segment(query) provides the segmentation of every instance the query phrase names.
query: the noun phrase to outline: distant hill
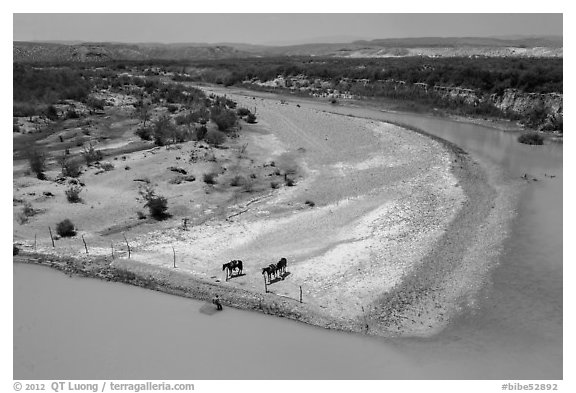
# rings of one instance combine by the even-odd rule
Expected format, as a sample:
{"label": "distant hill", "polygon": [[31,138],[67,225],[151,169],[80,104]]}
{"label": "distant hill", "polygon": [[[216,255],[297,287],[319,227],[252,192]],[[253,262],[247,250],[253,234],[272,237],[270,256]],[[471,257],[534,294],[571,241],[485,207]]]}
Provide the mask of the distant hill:
{"label": "distant hill", "polygon": [[203,60],[244,57],[250,57],[254,55],[228,46],[211,45],[205,44],[192,45],[142,44],[102,43],[82,43],[78,44],[30,42],[13,42],[13,62],[98,62],[114,60]]}
{"label": "distant hill", "polygon": [[467,56],[512,57],[563,57],[563,37],[422,37],[420,38],[400,38],[365,40],[348,43],[325,43],[279,46],[269,46],[238,43],[207,44],[199,43],[177,43],[173,44],[141,43],[135,44],[113,43],[45,42],[13,42],[13,62],[94,62],[114,60],[210,60],[264,56],[319,56],[365,58],[415,56],[444,57]]}

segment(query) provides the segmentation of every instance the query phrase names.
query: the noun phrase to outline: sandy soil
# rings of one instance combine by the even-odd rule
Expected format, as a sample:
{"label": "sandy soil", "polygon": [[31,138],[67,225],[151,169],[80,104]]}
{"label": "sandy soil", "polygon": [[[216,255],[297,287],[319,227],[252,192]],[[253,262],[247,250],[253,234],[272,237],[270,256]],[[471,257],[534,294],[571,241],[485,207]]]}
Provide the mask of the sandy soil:
{"label": "sandy soil", "polygon": [[[489,186],[481,170],[466,156],[429,137],[390,124],[348,116],[326,113],[311,105],[285,104],[276,99],[232,94],[238,105],[256,109],[258,125],[244,125],[240,137],[230,143],[229,149],[205,152],[217,156],[216,163],[203,160],[192,161],[186,158],[205,149],[191,142],[172,149],[158,148],[128,154],[114,162],[115,170],[103,173],[94,167],[81,178],[87,186],[84,205],[66,204],[61,185],[39,181],[28,177],[14,179],[15,199],[33,196],[34,206],[47,211],[27,225],[14,224],[14,239],[31,246],[31,238],[62,217],[61,205],[73,222],[78,222],[93,255],[110,255],[112,242],[117,258],[115,263],[125,268],[148,265],[171,269],[226,293],[228,303],[252,309],[230,297],[247,290],[255,300],[273,299],[274,308],[285,304],[283,314],[315,324],[378,334],[431,335],[446,324],[461,298],[470,270],[474,263],[471,252],[481,254],[501,240],[474,242],[494,229],[488,220],[498,193]],[[134,214],[143,207],[136,199],[139,183],[132,180],[145,176],[169,198],[171,219],[161,222],[137,219]],[[59,240],[55,251],[45,236],[37,245],[39,252],[78,255],[85,251],[79,239]],[[256,189],[248,193],[222,186],[226,177],[251,171],[257,174]],[[261,268],[284,257],[288,260],[288,273],[268,285],[269,294],[265,294]],[[171,165],[177,165],[196,175],[197,182],[175,185],[167,182]],[[276,179],[275,168],[295,171],[296,186],[273,189],[267,185]],[[244,261],[244,274],[226,281],[221,265],[236,258]],[[198,179],[209,170],[222,172],[221,185],[207,186]],[[125,259],[124,232],[129,239],[134,263]],[[182,217],[191,218],[188,230],[182,229]],[[47,199],[41,192],[51,191],[58,196]],[[303,304],[297,303],[302,288]],[[172,269],[175,252],[177,269]]]}

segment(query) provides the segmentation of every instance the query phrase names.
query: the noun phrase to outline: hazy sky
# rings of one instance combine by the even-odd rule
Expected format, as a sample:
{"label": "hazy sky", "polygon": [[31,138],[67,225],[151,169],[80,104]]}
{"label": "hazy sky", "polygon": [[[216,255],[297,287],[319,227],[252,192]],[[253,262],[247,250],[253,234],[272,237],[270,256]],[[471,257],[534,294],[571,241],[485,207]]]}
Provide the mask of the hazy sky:
{"label": "hazy sky", "polygon": [[513,35],[562,35],[563,20],[561,14],[96,14],[13,14],[13,39],[18,41],[37,40],[107,41],[126,42],[237,42],[259,44],[287,44],[313,42],[343,42],[362,39],[435,36],[490,36]]}

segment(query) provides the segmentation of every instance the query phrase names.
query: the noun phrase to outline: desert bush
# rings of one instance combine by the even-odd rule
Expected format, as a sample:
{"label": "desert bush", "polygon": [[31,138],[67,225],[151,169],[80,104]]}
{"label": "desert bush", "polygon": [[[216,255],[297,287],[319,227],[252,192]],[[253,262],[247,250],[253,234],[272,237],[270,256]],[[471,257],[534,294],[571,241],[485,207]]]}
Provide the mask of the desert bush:
{"label": "desert bush", "polygon": [[212,108],[210,113],[211,119],[217,126],[219,131],[225,131],[232,127],[236,124],[236,117],[235,113],[231,110],[217,106]]}
{"label": "desert bush", "polygon": [[36,211],[32,206],[30,202],[26,201],[24,204],[20,213],[18,213],[17,218],[18,223],[22,225],[28,222],[30,217],[34,216],[37,212]]}
{"label": "desert bush", "polygon": [[235,176],[231,179],[230,184],[232,186],[238,186],[242,185],[246,183],[246,179],[243,177],[239,175],[238,175],[236,176]]}
{"label": "desert bush", "polygon": [[71,237],[76,235],[76,230],[74,224],[68,219],[64,219],[64,220],[57,224],[56,229],[57,233],[62,237]]}
{"label": "desert bush", "polygon": [[293,179],[289,178],[287,178],[285,182],[286,185],[291,187],[295,185],[295,181]]}
{"label": "desert bush", "polygon": [[176,105],[170,104],[166,106],[168,111],[168,112],[173,114],[174,113],[178,110],[178,106]]}
{"label": "desert bush", "polygon": [[82,168],[81,164],[79,159],[72,157],[68,155],[64,155],[58,159],[62,169],[62,175],[66,177],[71,177],[75,178],[80,176]]}
{"label": "desert bush", "polygon": [[162,219],[166,217],[167,206],[167,202],[168,202],[166,198],[162,196],[156,196],[156,195],[150,198],[149,198],[147,202],[144,206],[148,208],[151,216],[157,219]]}
{"label": "desert bush", "polygon": [[103,162],[100,167],[106,171],[110,171],[114,169],[114,165],[112,163],[108,162]]}
{"label": "desert bush", "polygon": [[315,202],[311,200],[307,200],[306,199],[305,204],[311,207],[314,207],[315,206]]}
{"label": "desert bush", "polygon": [[207,184],[213,185],[216,184],[216,180],[217,174],[215,173],[205,173],[203,176],[203,181]]}
{"label": "desert bush", "polygon": [[13,126],[13,132],[17,133],[21,132],[20,126],[18,124],[14,123]]}
{"label": "desert bush", "polygon": [[75,110],[71,109],[69,109],[66,113],[66,119],[78,119],[80,116]]}
{"label": "desert bush", "polygon": [[141,211],[137,211],[137,215],[138,219],[140,219],[141,220],[146,218],[146,215]]}
{"label": "desert bush", "polygon": [[196,134],[196,140],[200,141],[204,139],[207,133],[207,129],[206,126],[203,125],[201,126],[195,130]]}
{"label": "desert bush", "polygon": [[154,131],[152,127],[141,127],[136,130],[135,133],[138,136],[142,139],[148,141],[152,140],[153,134],[154,136]]}
{"label": "desert bush", "polygon": [[19,248],[15,245],[13,245],[13,256],[18,254],[19,252]]}
{"label": "desert bush", "polygon": [[151,216],[157,220],[161,220],[167,217],[167,198],[156,194],[152,186],[149,185],[144,188],[140,190],[140,194],[146,202],[144,207],[148,208]]}
{"label": "desert bush", "polygon": [[521,134],[518,138],[518,139],[520,143],[532,145],[542,145],[544,140],[542,136],[539,134],[535,132],[529,132]]}
{"label": "desert bush", "polygon": [[167,144],[168,140],[174,133],[174,126],[171,122],[169,116],[163,116],[156,120],[153,124],[153,131],[154,143],[159,146],[163,146]]}
{"label": "desert bush", "polygon": [[216,130],[209,130],[205,135],[203,139],[208,143],[211,145],[215,146],[219,146],[223,144],[226,140],[226,134],[220,131]]}
{"label": "desert bush", "polygon": [[279,187],[279,183],[274,181],[273,180],[270,184],[270,185],[272,189],[277,189]]}
{"label": "desert bush", "polygon": [[238,116],[243,117],[248,115],[251,114],[250,110],[246,108],[242,107],[241,107],[237,109],[237,112]]}
{"label": "desert bush", "polygon": [[65,189],[65,194],[68,201],[68,202],[73,203],[77,203],[81,202],[81,199],[79,195],[82,190],[82,187],[77,185],[71,185],[66,191]]}
{"label": "desert bush", "polygon": [[34,149],[29,152],[28,160],[30,167],[31,171],[36,174],[36,177],[41,180],[45,180],[45,175],[44,173],[46,169],[46,155],[42,152],[38,150]]}
{"label": "desert bush", "polygon": [[100,161],[103,157],[103,153],[99,150],[95,150],[93,145],[91,143],[88,147],[84,146],[83,150],[84,150],[82,154],[85,160],[87,165],[89,165],[95,162]]}
{"label": "desert bush", "polygon": [[86,101],[86,104],[93,109],[99,110],[103,110],[106,102],[104,99],[98,99],[94,97],[90,96]]}
{"label": "desert bush", "polygon": [[59,117],[57,109],[52,105],[49,105],[46,110],[45,115],[49,120],[57,120]]}
{"label": "desert bush", "polygon": [[247,115],[246,120],[247,123],[252,124],[256,123],[256,116],[252,113],[251,113]]}

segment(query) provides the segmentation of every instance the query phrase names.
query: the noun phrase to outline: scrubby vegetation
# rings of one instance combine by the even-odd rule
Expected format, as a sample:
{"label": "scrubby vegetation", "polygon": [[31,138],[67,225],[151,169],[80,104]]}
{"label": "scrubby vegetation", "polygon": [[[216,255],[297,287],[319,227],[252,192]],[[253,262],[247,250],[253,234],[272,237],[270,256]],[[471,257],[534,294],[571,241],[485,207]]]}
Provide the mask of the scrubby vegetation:
{"label": "scrubby vegetation", "polygon": [[544,143],[544,139],[539,133],[533,132],[522,133],[518,138],[518,140],[520,143],[532,145],[541,145]]}
{"label": "scrubby vegetation", "polygon": [[77,203],[81,202],[81,199],[79,195],[82,190],[82,187],[77,185],[73,185],[64,191],[68,202],[73,203]]}
{"label": "scrubby vegetation", "polygon": [[43,180],[46,178],[44,173],[46,169],[46,155],[42,152],[36,149],[34,149],[29,152],[28,160],[31,171],[35,174],[38,179]]}
{"label": "scrubby vegetation", "polygon": [[56,230],[58,234],[62,237],[71,237],[76,235],[76,230],[74,224],[68,219],[64,219],[64,220],[58,223],[56,227]]}
{"label": "scrubby vegetation", "polygon": [[148,208],[151,217],[155,218],[157,220],[162,220],[168,217],[167,211],[168,209],[168,200],[163,196],[157,195],[153,187],[147,186],[140,190],[140,194],[146,203],[145,203],[144,207]]}

